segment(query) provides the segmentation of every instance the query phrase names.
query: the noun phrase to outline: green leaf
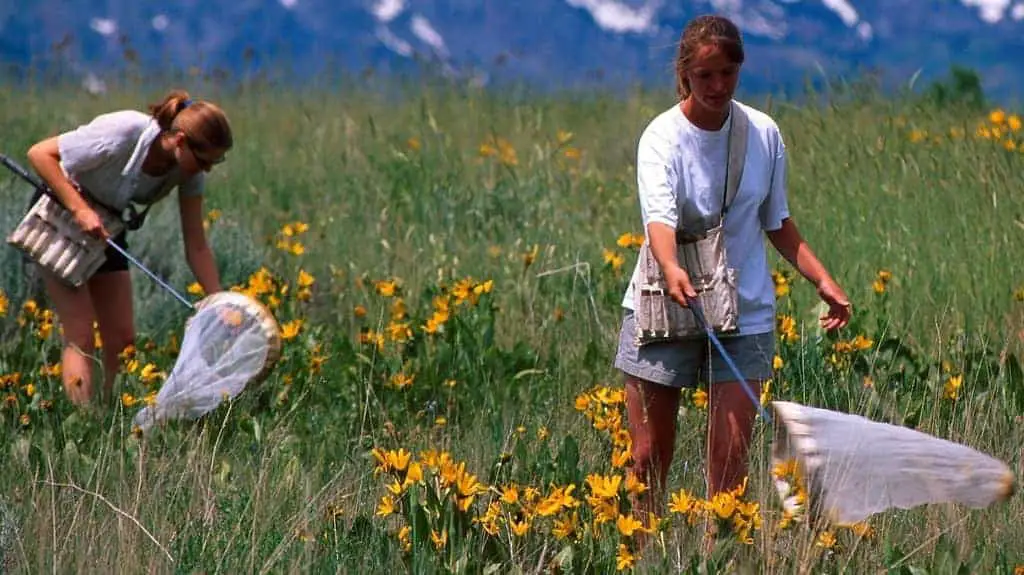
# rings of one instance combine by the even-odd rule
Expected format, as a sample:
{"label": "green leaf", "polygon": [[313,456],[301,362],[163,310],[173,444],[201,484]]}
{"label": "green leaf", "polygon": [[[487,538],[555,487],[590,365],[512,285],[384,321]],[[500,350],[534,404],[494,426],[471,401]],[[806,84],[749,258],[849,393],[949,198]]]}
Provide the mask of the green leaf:
{"label": "green leaf", "polygon": [[556,480],[566,484],[571,483],[582,484],[582,474],[579,464],[579,449],[578,444],[573,436],[567,435],[563,440],[556,459],[557,472],[557,476]]}

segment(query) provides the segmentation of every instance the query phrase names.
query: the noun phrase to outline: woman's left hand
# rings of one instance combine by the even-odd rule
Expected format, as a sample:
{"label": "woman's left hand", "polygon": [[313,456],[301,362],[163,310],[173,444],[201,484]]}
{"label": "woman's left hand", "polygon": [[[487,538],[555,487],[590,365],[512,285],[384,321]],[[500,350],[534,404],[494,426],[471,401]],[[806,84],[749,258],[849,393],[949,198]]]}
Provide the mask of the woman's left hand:
{"label": "woman's left hand", "polygon": [[846,294],[836,282],[830,278],[826,278],[819,285],[817,289],[819,296],[829,307],[828,312],[819,318],[821,325],[825,330],[830,331],[844,327],[848,324],[852,311],[852,307]]}

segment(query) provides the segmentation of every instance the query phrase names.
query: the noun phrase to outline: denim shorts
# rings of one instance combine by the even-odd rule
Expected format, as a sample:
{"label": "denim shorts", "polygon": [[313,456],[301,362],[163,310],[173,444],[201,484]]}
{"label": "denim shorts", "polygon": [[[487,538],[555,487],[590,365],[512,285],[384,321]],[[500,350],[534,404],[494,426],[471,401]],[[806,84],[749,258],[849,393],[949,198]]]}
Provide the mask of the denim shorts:
{"label": "denim shorts", "polygon": [[[706,336],[682,341],[652,343],[638,348],[636,341],[636,325],[633,310],[626,310],[622,322],[614,366],[626,374],[640,379],[676,388],[696,388],[700,383],[729,382],[738,380],[712,342]],[[767,332],[758,334],[718,336],[719,340],[741,375],[750,383],[766,380],[772,377],[775,351],[775,332]]]}

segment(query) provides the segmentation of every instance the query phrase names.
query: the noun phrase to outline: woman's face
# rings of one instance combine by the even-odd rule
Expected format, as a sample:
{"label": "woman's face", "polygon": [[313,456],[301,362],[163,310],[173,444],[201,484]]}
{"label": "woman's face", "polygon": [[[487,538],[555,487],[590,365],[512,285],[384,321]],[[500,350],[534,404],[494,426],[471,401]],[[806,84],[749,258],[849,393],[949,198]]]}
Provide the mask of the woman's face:
{"label": "woman's face", "polygon": [[209,172],[213,166],[224,161],[224,151],[220,150],[211,150],[201,149],[191,143],[184,133],[179,132],[179,140],[176,147],[176,159],[183,173],[190,176],[201,172]]}
{"label": "woman's face", "polygon": [[701,107],[711,111],[724,111],[732,98],[738,82],[740,65],[732,61],[728,56],[725,51],[715,44],[704,44],[698,48],[684,73],[689,83],[690,91],[690,97]]}

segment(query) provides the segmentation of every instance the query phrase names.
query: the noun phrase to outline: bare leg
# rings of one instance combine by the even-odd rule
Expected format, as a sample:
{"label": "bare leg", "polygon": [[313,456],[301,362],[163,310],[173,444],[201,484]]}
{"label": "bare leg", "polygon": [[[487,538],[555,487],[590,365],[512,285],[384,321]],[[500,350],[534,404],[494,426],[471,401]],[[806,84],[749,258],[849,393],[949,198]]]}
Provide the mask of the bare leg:
{"label": "bare leg", "polygon": [[650,511],[661,517],[658,509],[664,498],[664,491],[674,451],[676,432],[676,419],[681,390],[627,376],[625,381],[627,414],[632,442],[632,470],[638,479],[646,484],[648,490],[640,497],[633,500],[634,516],[645,522]]}
{"label": "bare leg", "polygon": [[90,291],[94,295],[93,301],[103,345],[104,395],[109,399],[113,391],[113,384],[121,368],[120,353],[130,345],[134,344],[135,337],[132,292],[132,288],[129,271],[116,271],[95,275],[88,283]]}
{"label": "bare leg", "polygon": [[71,288],[63,284],[48,272],[41,272],[47,295],[53,303],[58,321],[63,329],[62,372],[62,379],[65,390],[70,400],[76,405],[85,406],[93,397],[92,377],[94,348],[93,322],[95,317],[88,287]]}
{"label": "bare leg", "polygon": [[[741,485],[748,472],[747,458],[753,425],[757,410],[745,393],[739,382],[721,382],[710,385],[710,406],[708,440],[708,498],[713,497],[717,493],[730,490]],[[756,396],[760,394],[760,382],[749,382]]]}

